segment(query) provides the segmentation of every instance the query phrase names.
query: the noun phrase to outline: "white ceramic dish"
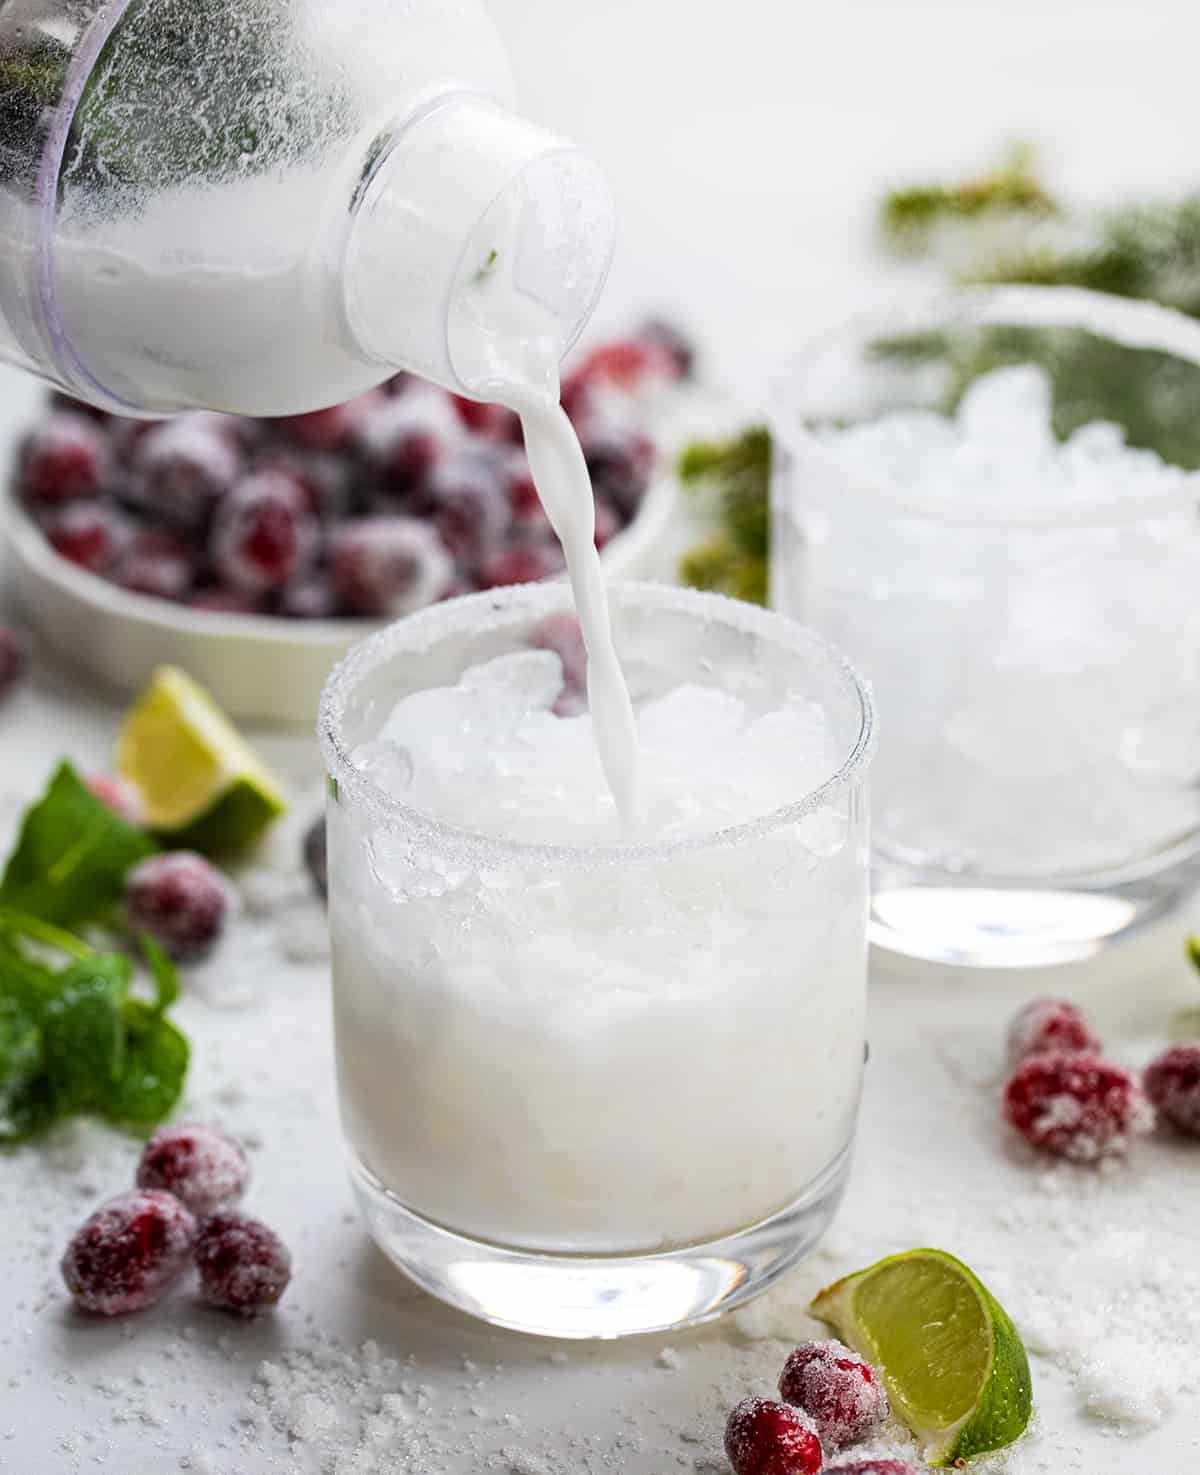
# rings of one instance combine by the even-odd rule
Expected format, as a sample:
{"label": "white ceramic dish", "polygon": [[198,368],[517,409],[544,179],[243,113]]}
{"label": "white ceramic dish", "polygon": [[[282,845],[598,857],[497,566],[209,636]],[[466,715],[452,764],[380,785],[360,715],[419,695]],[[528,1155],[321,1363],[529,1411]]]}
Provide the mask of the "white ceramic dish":
{"label": "white ceramic dish", "polygon": [[[314,722],[320,692],[330,668],[358,641],[376,627],[377,621],[350,619],[311,621],[199,611],[122,590],[57,555],[22,508],[11,497],[4,508],[12,575],[25,614],[43,640],[59,654],[118,691],[129,694],[143,685],[155,667],[166,662],[182,667],[203,684],[231,717],[250,723],[300,725]],[[660,549],[679,494],[674,476],[666,471],[651,484],[637,518],[606,547],[603,557],[610,578],[662,577]]]}

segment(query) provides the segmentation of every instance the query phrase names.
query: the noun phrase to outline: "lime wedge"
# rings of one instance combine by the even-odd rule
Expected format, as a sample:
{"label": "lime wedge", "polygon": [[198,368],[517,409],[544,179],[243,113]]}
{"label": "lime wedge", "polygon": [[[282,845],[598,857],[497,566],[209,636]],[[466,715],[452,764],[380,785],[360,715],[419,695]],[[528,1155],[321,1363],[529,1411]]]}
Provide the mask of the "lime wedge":
{"label": "lime wedge", "polygon": [[824,1289],[811,1304],[813,1313],[833,1327],[844,1341],[881,1369],[894,1409],[923,1444],[926,1461],[935,1467],[956,1466],[975,1456],[1012,1444],[1026,1429],[1032,1413],[1032,1381],[1025,1349],[1009,1317],[975,1275],[956,1258],[935,1249],[919,1249],[885,1259]]}
{"label": "lime wedge", "polygon": [[117,770],[139,787],[145,799],[148,827],[178,848],[190,848],[217,855],[247,847],[287,806],[272,776],[203,688],[179,668],[166,666],[160,667],[128,713],[117,741]]}

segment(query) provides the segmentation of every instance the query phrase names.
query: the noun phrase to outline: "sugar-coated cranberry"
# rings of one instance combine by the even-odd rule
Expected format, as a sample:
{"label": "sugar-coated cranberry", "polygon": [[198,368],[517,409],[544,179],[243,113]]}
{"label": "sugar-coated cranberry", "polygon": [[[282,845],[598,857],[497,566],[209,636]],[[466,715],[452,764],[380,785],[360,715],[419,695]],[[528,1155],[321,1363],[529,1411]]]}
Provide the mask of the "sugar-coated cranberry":
{"label": "sugar-coated cranberry", "polygon": [[501,443],[520,443],[522,436],[520,418],[515,412],[507,407],[492,402],[478,401],[452,394],[451,400],[464,425],[473,433]]}
{"label": "sugar-coated cranberry", "polygon": [[304,414],[281,418],[278,422],[280,429],[300,446],[319,451],[336,451],[347,445],[359,432],[368,416],[386,398],[380,390],[371,390],[344,403]]}
{"label": "sugar-coated cranberry", "polygon": [[925,1467],[916,1465],[908,1461],[888,1458],[878,1459],[869,1458],[848,1464],[840,1464],[834,1467],[827,1467],[823,1475],[928,1475]]}
{"label": "sugar-coated cranberry", "polygon": [[1124,1153],[1134,1138],[1153,1129],[1153,1111],[1133,1077],[1123,1067],[1089,1052],[1047,1052],[1028,1057],[1014,1072],[1004,1090],[1004,1113],[1008,1123],[1039,1151],[1083,1164]]}
{"label": "sugar-coated cranberry", "polygon": [[302,849],[304,862],[316,892],[321,898],[326,898],[328,893],[327,844],[325,815],[320,815],[310,826],[305,834]]}
{"label": "sugar-coated cranberry", "polygon": [[588,660],[581,627],[578,616],[571,611],[560,611],[544,617],[529,633],[528,642],[533,648],[552,650],[561,658],[565,686],[552,710],[559,716],[576,716],[587,707],[587,680]]}
{"label": "sugar-coated cranberry", "polygon": [[279,613],[289,618],[300,619],[325,619],[334,617],[338,612],[338,599],[330,577],[327,571],[316,571],[306,577],[287,586],[279,595]]}
{"label": "sugar-coated cranberry", "polygon": [[505,537],[511,524],[506,471],[491,457],[463,454],[446,460],[437,467],[429,481],[427,491],[434,513],[434,521],[443,544],[461,565],[474,567],[495,550]]}
{"label": "sugar-coated cranberry", "polygon": [[480,568],[478,582],[480,587],[485,589],[539,581],[561,573],[565,564],[559,544],[548,541],[513,544],[486,559]]}
{"label": "sugar-coated cranberry", "polygon": [[660,349],[669,359],[678,378],[688,378],[693,374],[695,366],[695,352],[693,344],[674,324],[658,319],[652,319],[643,324],[638,333],[639,340]]}
{"label": "sugar-coated cranberry", "polygon": [[94,1212],[74,1235],[61,1262],[62,1277],[79,1308],[102,1316],[115,1316],[145,1309],[160,1299],[187,1266],[196,1233],[196,1223],[188,1208],[170,1193],[137,1189],[112,1200]]}
{"label": "sugar-coated cranberry", "polygon": [[625,517],[633,517],[647,488],[654,465],[656,453],[652,442],[641,432],[611,423],[592,427],[583,443],[583,447],[595,494],[610,500]]}
{"label": "sugar-coated cranberry", "polygon": [[510,511],[514,523],[521,528],[542,531],[550,531],[549,521],[541,501],[526,459],[523,454],[518,453],[508,467],[507,489]]}
{"label": "sugar-coated cranberry", "polygon": [[154,427],[139,440],[133,454],[133,500],[150,515],[186,533],[199,533],[206,529],[217,505],[232,486],[242,467],[238,444],[222,417],[197,414],[185,415]]}
{"label": "sugar-coated cranberry", "polygon": [[11,625],[0,622],[0,701],[10,695],[27,671],[29,662],[29,643],[24,634]]}
{"label": "sugar-coated cranberry", "polygon": [[622,529],[623,522],[619,512],[608,498],[598,495],[595,499],[595,524],[594,541],[598,550],[603,550]]}
{"label": "sugar-coated cranberry", "polygon": [[1095,1053],[1102,1051],[1102,1043],[1092,1031],[1082,1011],[1069,1001],[1046,998],[1040,998],[1031,1001],[1020,1010],[1010,1023],[1007,1039],[1007,1052],[1010,1065],[1015,1066],[1030,1055],[1047,1051],[1081,1051]]}
{"label": "sugar-coated cranberry", "polygon": [[278,1235],[259,1221],[234,1211],[220,1211],[202,1223],[195,1243],[195,1260],[199,1270],[203,1294],[209,1303],[250,1317],[276,1304],[283,1295],[291,1277],[291,1256]]}
{"label": "sugar-coated cranberry", "polygon": [[1171,1047],[1154,1059],[1146,1070],[1143,1081],[1146,1094],[1153,1106],[1157,1108],[1160,1118],[1176,1131],[1187,1136],[1200,1137],[1200,1042],[1184,1042]]}
{"label": "sugar-coated cranberry", "polygon": [[396,494],[409,494],[421,486],[439,462],[462,439],[464,432],[461,421],[446,395],[432,389],[414,390],[383,401],[365,420],[361,428],[360,439],[369,462],[378,469]]}
{"label": "sugar-coated cranberry", "polygon": [[823,1463],[822,1446],[814,1424],[805,1413],[787,1404],[755,1397],[745,1399],[734,1408],[727,1421],[724,1439],[725,1452],[735,1475],[816,1475]]}
{"label": "sugar-coated cranberry", "polygon": [[110,575],[120,585],[130,591],[169,600],[179,600],[185,597],[192,586],[195,570],[192,554],[184,541],[166,529],[142,527],[135,532],[129,547]]}
{"label": "sugar-coated cranberry", "polygon": [[21,488],[26,499],[39,504],[54,504],[98,495],[108,476],[111,460],[108,439],[102,426],[86,416],[68,410],[53,414],[26,438],[21,453]]}
{"label": "sugar-coated cranberry", "polygon": [[656,339],[652,333],[644,332],[638,337],[600,345],[587,356],[578,372],[593,383],[609,384],[628,391],[636,390],[650,379],[673,379],[678,377],[677,351]]}
{"label": "sugar-coated cranberry", "polygon": [[207,585],[193,591],[188,597],[187,602],[192,608],[212,613],[235,614],[255,614],[262,612],[263,604],[261,596],[243,590],[231,589],[224,586]]}
{"label": "sugar-coated cranberry", "polygon": [[45,525],[46,536],[51,545],[62,557],[91,572],[102,573],[113,567],[130,545],[131,531],[125,518],[113,507],[100,500],[89,500],[70,503],[51,514]]}
{"label": "sugar-coated cranberry", "polygon": [[827,1447],[839,1448],[866,1438],[889,1416],[889,1402],[878,1373],[867,1361],[837,1340],[829,1340],[798,1345],[788,1357],[779,1380],[779,1393],[784,1402],[803,1409],[813,1420],[822,1441]]}
{"label": "sugar-coated cranberry", "polygon": [[203,1217],[240,1199],[249,1179],[249,1163],[241,1144],[216,1128],[196,1123],[181,1123],[161,1127],[153,1134],[142,1153],[136,1179],[138,1187],[161,1190],[173,1194],[196,1216]]}
{"label": "sugar-coated cranberry", "polygon": [[433,529],[417,519],[402,517],[374,517],[346,523],[334,531],[331,543],[333,583],[341,603],[353,612],[366,615],[399,615],[408,613],[439,598],[454,577],[453,563]]}
{"label": "sugar-coated cranberry", "polygon": [[259,471],[280,471],[292,478],[305,493],[311,511],[324,525],[337,522],[356,512],[362,499],[354,465],[346,455],[302,451],[286,448],[275,448],[259,457],[255,468]]}
{"label": "sugar-coated cranberry", "polygon": [[220,577],[232,587],[258,592],[282,588],[306,569],[315,555],[319,540],[318,526],[304,489],[296,479],[278,470],[256,473],[237,484],[220,505],[214,523],[211,544],[212,561]]}
{"label": "sugar-coated cranberry", "polygon": [[125,898],[128,921],[133,930],[147,932],[173,957],[191,962],[205,956],[219,939],[235,906],[232,888],[220,872],[197,853],[178,851],[149,857],[133,868],[126,878]]}
{"label": "sugar-coated cranberry", "polygon": [[87,777],[86,786],[95,797],[116,815],[127,823],[137,827],[145,822],[145,800],[141,790],[134,782],[122,775],[113,773],[95,773]]}

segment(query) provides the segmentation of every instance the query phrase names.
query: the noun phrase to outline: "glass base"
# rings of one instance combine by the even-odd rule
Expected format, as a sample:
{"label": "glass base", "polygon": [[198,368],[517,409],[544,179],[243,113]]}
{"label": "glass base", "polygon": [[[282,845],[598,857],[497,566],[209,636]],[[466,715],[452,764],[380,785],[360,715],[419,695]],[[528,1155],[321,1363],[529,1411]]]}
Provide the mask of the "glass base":
{"label": "glass base", "polygon": [[721,1239],[655,1254],[599,1257],[520,1252],[469,1239],[433,1224],[406,1208],[363,1166],[351,1158],[351,1181],[367,1227],[383,1253],[428,1293],[491,1324],[527,1333],[565,1339],[609,1339],[639,1333],[674,1330],[711,1319],[763,1292],[818,1244],[836,1212],[849,1175],[851,1153],[848,1147],[798,1200],[766,1220]]}
{"label": "glass base", "polygon": [[942,873],[920,872],[878,862],[873,869],[870,938],[873,945],[902,956],[957,966],[990,969],[1034,968],[1082,961],[1177,911],[1200,884],[1200,861],[1192,856],[1154,873],[1025,883],[964,881]]}

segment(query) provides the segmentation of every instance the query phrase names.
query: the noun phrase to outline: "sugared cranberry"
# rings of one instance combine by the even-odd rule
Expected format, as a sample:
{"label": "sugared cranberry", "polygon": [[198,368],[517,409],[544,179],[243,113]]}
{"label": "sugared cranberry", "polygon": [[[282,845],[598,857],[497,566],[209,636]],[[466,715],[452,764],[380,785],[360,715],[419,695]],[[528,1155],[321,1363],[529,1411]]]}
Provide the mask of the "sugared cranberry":
{"label": "sugared cranberry", "polygon": [[102,573],[113,566],[130,545],[131,531],[125,518],[112,507],[99,500],[72,502],[53,514],[46,524],[46,536],[52,547],[64,558],[91,572]]}
{"label": "sugared cranberry", "polygon": [[142,1153],[136,1179],[139,1187],[170,1192],[198,1217],[203,1217],[241,1198],[249,1178],[249,1162],[239,1142],[214,1128],[193,1122],[160,1127],[150,1139]]}
{"label": "sugared cranberry", "polygon": [[215,518],[211,543],[212,560],[220,577],[233,587],[258,593],[283,587],[306,569],[317,551],[318,528],[303,486],[282,471],[264,471],[244,479],[224,498]]}
{"label": "sugared cranberry", "polygon": [[626,518],[631,517],[636,512],[649,483],[655,460],[655,446],[646,436],[635,430],[609,424],[593,428],[588,434],[583,446],[595,494],[609,499]]}
{"label": "sugared cranberry", "polygon": [[320,897],[326,898],[328,893],[327,847],[325,816],[321,815],[314,821],[305,834],[303,842],[303,857],[305,865],[316,891]]}
{"label": "sugared cranberry", "polygon": [[133,454],[132,494],[136,504],[150,515],[186,533],[199,533],[206,529],[219,502],[231,488],[241,469],[241,457],[236,441],[221,417],[190,414],[154,427],[140,439]]}
{"label": "sugared cranberry", "polygon": [[478,586],[485,589],[539,581],[560,573],[564,566],[563,556],[558,544],[547,541],[539,543],[522,543],[514,544],[485,560],[479,572]]}
{"label": "sugared cranberry", "polygon": [[194,563],[187,545],[179,538],[165,529],[143,527],[135,532],[129,548],[110,576],[120,585],[130,591],[169,600],[180,600],[188,594],[194,579]]}
{"label": "sugared cranberry", "polygon": [[186,1268],[196,1233],[196,1223],[190,1211],[169,1192],[140,1190],[127,1193],[99,1207],[75,1234],[61,1261],[62,1276],[79,1308],[102,1316],[115,1316],[141,1310],[155,1303]]}
{"label": "sugared cranberry", "polygon": [[291,1276],[291,1257],[286,1247],[275,1233],[259,1221],[237,1212],[222,1211],[207,1219],[201,1226],[195,1245],[195,1256],[204,1296],[211,1304],[248,1316],[275,1305],[283,1295]]}
{"label": "sugared cranberry", "polygon": [[1144,1075],[1145,1093],[1163,1120],[1179,1133],[1200,1138],[1200,1042],[1186,1042],[1172,1046],[1151,1062]]}
{"label": "sugared cranberry", "polygon": [[621,517],[613,503],[605,497],[597,496],[595,500],[595,526],[594,541],[598,550],[603,550],[621,530],[623,525]]}
{"label": "sugared cranberry", "polygon": [[97,495],[105,484],[110,464],[109,444],[103,428],[95,421],[77,413],[62,411],[52,415],[26,439],[21,452],[21,487],[24,496],[34,503],[53,504]]}
{"label": "sugared cranberry", "polygon": [[327,573],[317,572],[286,587],[279,596],[279,612],[288,618],[303,619],[328,619],[338,614],[338,600],[330,578]]}
{"label": "sugared cranberry", "polygon": [[0,701],[10,695],[26,672],[29,662],[29,645],[25,636],[13,626],[0,623]]}
{"label": "sugared cranberry", "polygon": [[820,1440],[813,1422],[801,1411],[787,1404],[760,1398],[747,1398],[735,1407],[727,1421],[724,1440],[725,1452],[735,1475],[816,1475],[824,1462]]}
{"label": "sugared cranberry", "polygon": [[676,326],[663,320],[653,319],[643,324],[638,333],[639,339],[661,350],[670,360],[678,378],[689,378],[695,369],[695,351],[692,344]]}
{"label": "sugared cranberry", "polygon": [[129,924],[134,930],[147,932],[173,957],[182,960],[197,960],[209,952],[221,935],[235,904],[232,889],[221,873],[200,855],[183,850],[153,856],[133,867],[126,880],[125,899]]}
{"label": "sugared cranberry", "polygon": [[491,457],[460,455],[442,462],[431,476],[427,489],[441,541],[462,566],[475,567],[496,550],[509,530],[511,519],[506,473]]}
{"label": "sugared cranberry", "polygon": [[110,773],[95,773],[86,778],[86,786],[95,797],[116,815],[127,823],[137,827],[145,821],[145,799],[137,785],[123,775]]}
{"label": "sugared cranberry", "polygon": [[1037,1150],[1083,1164],[1124,1153],[1134,1138],[1149,1131],[1153,1125],[1153,1111],[1132,1076],[1121,1066],[1086,1052],[1048,1053],[1032,1055],[1017,1068],[1004,1089],[1004,1113],[1009,1124]]}
{"label": "sugared cranberry", "polygon": [[518,453],[508,468],[508,499],[513,521],[522,528],[548,532],[551,526],[539,496],[525,457]]}
{"label": "sugared cranberry", "polygon": [[588,355],[577,371],[590,382],[613,385],[627,391],[638,389],[649,379],[676,379],[679,374],[676,349],[656,339],[653,332],[644,331],[639,337],[617,341],[599,346]]}
{"label": "sugared cranberry", "polygon": [[281,430],[300,445],[317,451],[336,451],[346,446],[361,429],[366,419],[385,397],[380,390],[371,390],[344,403],[304,414],[281,418],[278,423]]}
{"label": "sugared cranberry", "polygon": [[1031,1055],[1049,1050],[1064,1052],[1078,1051],[1096,1053],[1102,1050],[1102,1043],[1092,1032],[1083,1013],[1076,1005],[1064,1000],[1041,998],[1026,1004],[1012,1020],[1008,1030],[1007,1052],[1010,1065],[1015,1066]]}
{"label": "sugared cranberry", "polygon": [[823,1475],[927,1475],[925,1467],[914,1465],[906,1460],[886,1459],[869,1459],[827,1468]]}
{"label": "sugared cranberry", "polygon": [[213,613],[236,614],[254,614],[262,611],[262,597],[245,591],[232,589],[222,586],[208,585],[193,591],[189,596],[187,602],[192,608]]}
{"label": "sugared cranberry", "polygon": [[779,1380],[779,1393],[784,1402],[803,1409],[812,1419],[822,1441],[827,1447],[838,1448],[864,1439],[889,1416],[889,1403],[879,1375],[869,1363],[837,1340],[806,1343],[796,1347],[788,1357]]}
{"label": "sugared cranberry", "polygon": [[521,423],[518,415],[507,407],[490,402],[483,402],[452,394],[451,401],[464,424],[474,434],[502,443],[520,443],[522,436]]}
{"label": "sugared cranberry", "polygon": [[340,601],[353,612],[366,615],[402,615],[438,599],[455,574],[453,564],[432,528],[417,519],[401,517],[375,517],[347,523],[334,532],[331,545],[333,583]]}
{"label": "sugared cranberry", "polygon": [[447,396],[431,389],[410,391],[383,401],[365,420],[361,428],[360,438],[369,462],[381,472],[395,494],[409,494],[418,489],[441,459],[463,438],[463,427]]}
{"label": "sugared cranberry", "polygon": [[587,654],[578,616],[568,610],[545,616],[529,633],[528,643],[535,648],[555,651],[562,661],[564,684],[563,690],[553,708],[556,715],[575,716],[587,708]]}
{"label": "sugared cranberry", "polygon": [[305,492],[311,513],[323,523],[330,524],[341,520],[357,512],[362,500],[354,466],[346,455],[309,452],[302,453],[294,449],[276,448],[258,459],[256,469],[260,471],[280,471],[292,478]]}

